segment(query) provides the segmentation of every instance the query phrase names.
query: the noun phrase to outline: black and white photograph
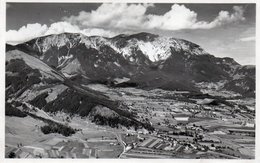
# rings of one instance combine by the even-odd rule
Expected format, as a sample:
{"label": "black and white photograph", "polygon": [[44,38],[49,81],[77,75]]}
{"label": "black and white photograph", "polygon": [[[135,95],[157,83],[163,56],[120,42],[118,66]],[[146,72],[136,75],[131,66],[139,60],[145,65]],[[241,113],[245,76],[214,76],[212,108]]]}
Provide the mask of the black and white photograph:
{"label": "black and white photograph", "polygon": [[256,3],[209,3],[156,2],[90,2],[86,1],[78,2],[22,2],[6,1],[5,6],[5,52],[4,56],[5,68],[4,102],[4,155],[5,159],[106,159],[200,159],[215,160],[219,159],[252,160],[256,159],[256,16]]}

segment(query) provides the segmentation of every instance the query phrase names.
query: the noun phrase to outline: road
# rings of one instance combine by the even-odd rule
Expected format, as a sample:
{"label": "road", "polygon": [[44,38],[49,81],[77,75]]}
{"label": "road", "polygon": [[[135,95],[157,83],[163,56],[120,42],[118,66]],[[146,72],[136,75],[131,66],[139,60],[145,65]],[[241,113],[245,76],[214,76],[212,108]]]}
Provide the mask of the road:
{"label": "road", "polygon": [[115,135],[120,144],[123,146],[123,151],[119,156],[120,159],[121,157],[126,151],[126,143],[122,140],[121,133],[120,133],[116,131],[107,131],[110,132]]}

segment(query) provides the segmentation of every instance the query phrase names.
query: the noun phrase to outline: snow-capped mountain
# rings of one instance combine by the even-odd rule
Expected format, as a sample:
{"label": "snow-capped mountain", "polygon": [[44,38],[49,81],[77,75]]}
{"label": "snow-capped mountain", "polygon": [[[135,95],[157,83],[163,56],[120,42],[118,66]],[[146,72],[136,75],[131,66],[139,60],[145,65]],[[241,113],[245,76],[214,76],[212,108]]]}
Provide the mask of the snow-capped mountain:
{"label": "snow-capped mountain", "polygon": [[[223,88],[228,89],[234,88],[233,84],[229,83],[239,79],[241,84],[235,84],[236,87],[247,87],[250,92],[254,91],[253,85],[243,81],[248,81],[247,76],[255,75],[252,73],[246,73],[248,69],[244,68],[231,58],[217,58],[203,50],[200,46],[191,42],[181,39],[156,35],[148,33],[141,33],[130,35],[119,35],[112,38],[108,38],[97,36],[87,36],[80,34],[62,33],[62,34],[40,37],[14,47],[8,46],[7,50],[17,49],[39,59],[49,66],[60,72],[65,76],[74,80],[80,83],[99,82],[108,84],[127,85],[150,88],[159,88],[171,90],[180,90],[199,91],[195,84],[199,82],[211,82],[226,81],[227,85]],[[123,82],[117,82],[124,78]],[[244,91],[238,91],[240,94]],[[232,91],[239,90],[237,88]]]}

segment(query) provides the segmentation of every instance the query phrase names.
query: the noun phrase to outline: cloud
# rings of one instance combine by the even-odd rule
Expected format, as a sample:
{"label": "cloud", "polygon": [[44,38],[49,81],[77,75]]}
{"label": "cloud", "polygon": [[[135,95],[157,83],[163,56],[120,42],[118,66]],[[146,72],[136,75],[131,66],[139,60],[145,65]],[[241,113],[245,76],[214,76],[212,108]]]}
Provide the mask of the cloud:
{"label": "cloud", "polygon": [[175,4],[171,7],[171,10],[167,12],[163,15],[147,15],[147,19],[146,20],[144,23],[144,28],[153,29],[172,30],[177,30],[191,28],[196,23],[197,19],[197,13],[194,12],[187,8],[183,5],[179,5]]}
{"label": "cloud", "polygon": [[109,37],[113,37],[121,33],[117,32],[111,31],[110,30],[106,30],[99,28],[88,28],[83,30],[82,29],[81,33],[87,36],[98,36]]}
{"label": "cloud", "polygon": [[228,24],[245,20],[244,13],[244,9],[239,6],[233,6],[233,12],[231,13],[227,11],[220,11],[217,17],[210,22],[204,21],[198,21],[196,12],[191,10],[184,5],[173,4],[169,11],[162,15],[145,14],[149,7],[155,7],[151,4],[137,4],[115,3],[104,3],[95,10],[88,12],[82,11],[76,16],[64,17],[63,20],[84,28],[94,27],[101,28],[103,27],[115,29],[131,29],[133,30],[138,29],[149,30],[153,29],[168,30],[195,29],[209,29]]}
{"label": "cloud", "polygon": [[248,37],[244,37],[239,39],[239,41],[246,42],[251,41],[255,41],[255,36],[252,36]]}
{"label": "cloud", "polygon": [[69,33],[79,33],[80,31],[79,27],[74,25],[69,24],[71,23],[65,22],[58,22],[51,24],[47,31],[46,30],[45,35],[54,34],[58,34],[66,32]]}
{"label": "cloud", "polygon": [[10,30],[6,32],[6,39],[9,43],[14,42],[19,43],[27,41],[36,37],[52,34],[57,34],[66,32],[73,33],[81,33],[88,36],[97,35],[108,37],[112,37],[121,33],[132,33],[135,31],[145,30],[143,31],[155,30],[174,31],[184,29],[209,29],[228,24],[245,20],[244,15],[244,8],[237,6],[233,6],[233,12],[224,11],[220,11],[218,15],[211,21],[197,21],[198,14],[194,11],[191,10],[184,5],[180,5],[176,4],[172,5],[170,10],[162,15],[146,14],[148,7],[156,7],[152,4],[138,4],[116,3],[104,3],[97,8],[97,9],[90,12],[81,11],[78,15],[74,15],[69,17],[63,17],[61,22],[57,22],[50,25],[49,27],[44,24],[42,25],[38,23],[33,24],[29,24],[20,28],[19,30]]}
{"label": "cloud", "polygon": [[15,44],[27,41],[34,38],[52,34],[58,34],[66,32],[71,33],[81,33],[80,28],[67,22],[57,22],[52,24],[51,23],[50,27],[44,24],[45,25],[38,24],[40,23],[31,24],[27,24],[27,25],[22,27],[18,30],[10,30],[6,32],[6,42],[10,43],[11,44]]}
{"label": "cloud", "polygon": [[6,41],[9,42],[14,42],[12,43],[18,42],[22,42],[26,40],[29,40],[36,37],[43,36],[46,32],[48,29],[47,25],[42,25],[38,23],[34,23],[36,24],[27,24],[27,25],[22,27],[18,30],[10,30],[6,32]]}
{"label": "cloud", "polygon": [[81,11],[78,16],[76,16],[64,17],[63,20],[70,22],[73,24],[76,24],[80,26],[87,27],[112,27],[116,28],[133,27],[138,27],[143,21],[145,13],[148,7],[153,6],[149,4],[131,4],[129,5],[125,3],[105,3],[98,7],[97,9],[90,12]]}
{"label": "cloud", "polygon": [[120,33],[118,32],[113,32],[108,30],[97,28],[92,28],[81,30],[78,26],[70,24],[71,23],[65,22],[57,22],[52,24],[48,27],[46,24],[42,25],[38,23],[33,24],[29,24],[20,28],[19,30],[10,30],[6,32],[6,42],[14,45],[20,43],[27,41],[28,41],[34,38],[52,34],[58,34],[66,32],[69,33],[81,33],[88,36],[96,35],[108,37],[112,37]]}
{"label": "cloud", "polygon": [[237,22],[243,21],[245,20],[244,13],[244,9],[240,6],[234,6],[233,9],[233,13],[229,13],[228,11],[220,11],[218,15],[213,21],[208,23],[209,22],[202,21],[195,23],[194,26],[196,28],[208,29],[213,28],[227,24],[229,24]]}
{"label": "cloud", "polygon": [[244,30],[244,31],[239,34],[236,41],[241,42],[252,42],[256,40],[256,36],[255,38],[256,32],[255,34],[256,30],[255,27],[248,27],[248,28]]}

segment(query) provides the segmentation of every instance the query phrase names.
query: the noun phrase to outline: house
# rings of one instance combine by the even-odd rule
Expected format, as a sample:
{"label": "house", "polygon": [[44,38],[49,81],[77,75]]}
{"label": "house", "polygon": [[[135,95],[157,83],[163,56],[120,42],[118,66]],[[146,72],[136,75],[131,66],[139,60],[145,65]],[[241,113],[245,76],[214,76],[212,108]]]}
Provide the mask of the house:
{"label": "house", "polygon": [[255,124],[250,122],[246,122],[245,125],[247,127],[249,127],[254,128],[255,126]]}
{"label": "house", "polygon": [[184,122],[189,120],[189,117],[175,117],[174,119],[178,121],[184,121]]}
{"label": "house", "polygon": [[176,114],[175,113],[174,118],[177,122],[177,124],[187,124],[189,120],[190,116],[191,115],[181,114]]}

